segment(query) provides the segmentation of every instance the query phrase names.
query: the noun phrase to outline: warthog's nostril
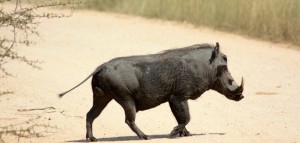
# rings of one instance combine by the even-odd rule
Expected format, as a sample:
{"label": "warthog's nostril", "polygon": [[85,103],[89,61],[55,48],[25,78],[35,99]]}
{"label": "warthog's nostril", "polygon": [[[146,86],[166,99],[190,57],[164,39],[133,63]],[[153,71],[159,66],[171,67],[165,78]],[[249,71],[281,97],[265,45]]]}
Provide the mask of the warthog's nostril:
{"label": "warthog's nostril", "polygon": [[239,100],[243,99],[245,97],[242,95],[240,95]]}
{"label": "warthog's nostril", "polygon": [[229,78],[228,82],[231,86],[234,80],[230,79]]}

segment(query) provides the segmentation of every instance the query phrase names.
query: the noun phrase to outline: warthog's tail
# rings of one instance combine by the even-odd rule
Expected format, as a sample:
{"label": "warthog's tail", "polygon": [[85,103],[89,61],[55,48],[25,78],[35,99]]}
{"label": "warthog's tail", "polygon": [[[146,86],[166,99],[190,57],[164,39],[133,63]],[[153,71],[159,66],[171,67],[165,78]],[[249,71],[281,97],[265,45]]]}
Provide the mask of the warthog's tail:
{"label": "warthog's tail", "polygon": [[99,71],[100,68],[98,68],[95,70],[87,77],[81,82],[77,85],[69,90],[59,94],[58,95],[61,99],[64,95],[73,90],[82,84],[86,81],[92,76]]}

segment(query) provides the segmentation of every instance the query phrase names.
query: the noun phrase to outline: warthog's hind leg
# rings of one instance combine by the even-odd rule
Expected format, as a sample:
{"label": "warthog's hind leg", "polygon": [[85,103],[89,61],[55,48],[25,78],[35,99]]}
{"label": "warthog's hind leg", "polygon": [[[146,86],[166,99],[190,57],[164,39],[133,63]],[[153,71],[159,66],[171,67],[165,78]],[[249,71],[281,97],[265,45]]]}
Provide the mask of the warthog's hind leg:
{"label": "warthog's hind leg", "polygon": [[135,123],[136,113],[136,108],[134,102],[128,101],[123,101],[120,103],[123,108],[125,112],[126,120],[125,118],[126,125],[127,123],[129,127],[130,127],[132,131],[136,133],[139,138],[147,140],[150,138],[142,132],[137,126]]}
{"label": "warthog's hind leg", "polygon": [[93,136],[92,127],[92,126],[94,119],[98,117],[103,110],[112,99],[110,97],[106,96],[100,96],[94,95],[93,104],[93,106],[87,114],[86,119],[86,131],[87,129],[86,135],[86,139],[92,141],[97,141],[97,139]]}

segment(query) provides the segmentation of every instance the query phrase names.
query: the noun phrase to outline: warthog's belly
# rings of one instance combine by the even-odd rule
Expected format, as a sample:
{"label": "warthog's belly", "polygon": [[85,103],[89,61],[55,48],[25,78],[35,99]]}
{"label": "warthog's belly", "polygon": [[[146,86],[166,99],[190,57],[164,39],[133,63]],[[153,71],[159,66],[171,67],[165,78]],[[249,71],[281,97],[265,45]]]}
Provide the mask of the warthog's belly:
{"label": "warthog's belly", "polygon": [[139,95],[137,98],[136,96],[135,103],[137,111],[141,111],[153,108],[159,105],[168,101],[168,96],[166,95]]}

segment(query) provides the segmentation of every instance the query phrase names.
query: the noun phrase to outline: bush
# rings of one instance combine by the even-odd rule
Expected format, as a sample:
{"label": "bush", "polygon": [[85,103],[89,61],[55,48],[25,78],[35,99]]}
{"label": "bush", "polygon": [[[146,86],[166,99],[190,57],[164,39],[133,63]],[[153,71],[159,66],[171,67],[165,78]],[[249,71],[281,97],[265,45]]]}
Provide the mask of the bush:
{"label": "bush", "polygon": [[[4,5],[6,2],[2,0],[0,2],[1,5],[0,10],[0,31],[6,31],[6,33],[0,35],[0,78],[11,75],[10,73],[6,71],[4,65],[11,61],[16,61],[16,60],[31,66],[31,67],[40,69],[38,60],[33,60],[29,59],[25,56],[19,55],[15,48],[17,48],[17,45],[22,45],[29,46],[33,43],[29,38],[34,35],[39,36],[39,32],[37,31],[37,27],[39,23],[36,19],[47,18],[58,18],[67,17],[71,15],[48,13],[37,13],[36,10],[42,8],[49,7],[53,7],[71,5],[78,5],[82,2],[64,1],[66,2],[58,1],[51,1],[43,2],[39,5],[36,0],[34,5],[30,5],[26,7],[21,6],[21,0],[16,0],[14,4],[14,8],[11,10],[4,10],[3,8],[8,5]],[[13,92],[7,91],[0,91],[0,95],[12,93]]]}

